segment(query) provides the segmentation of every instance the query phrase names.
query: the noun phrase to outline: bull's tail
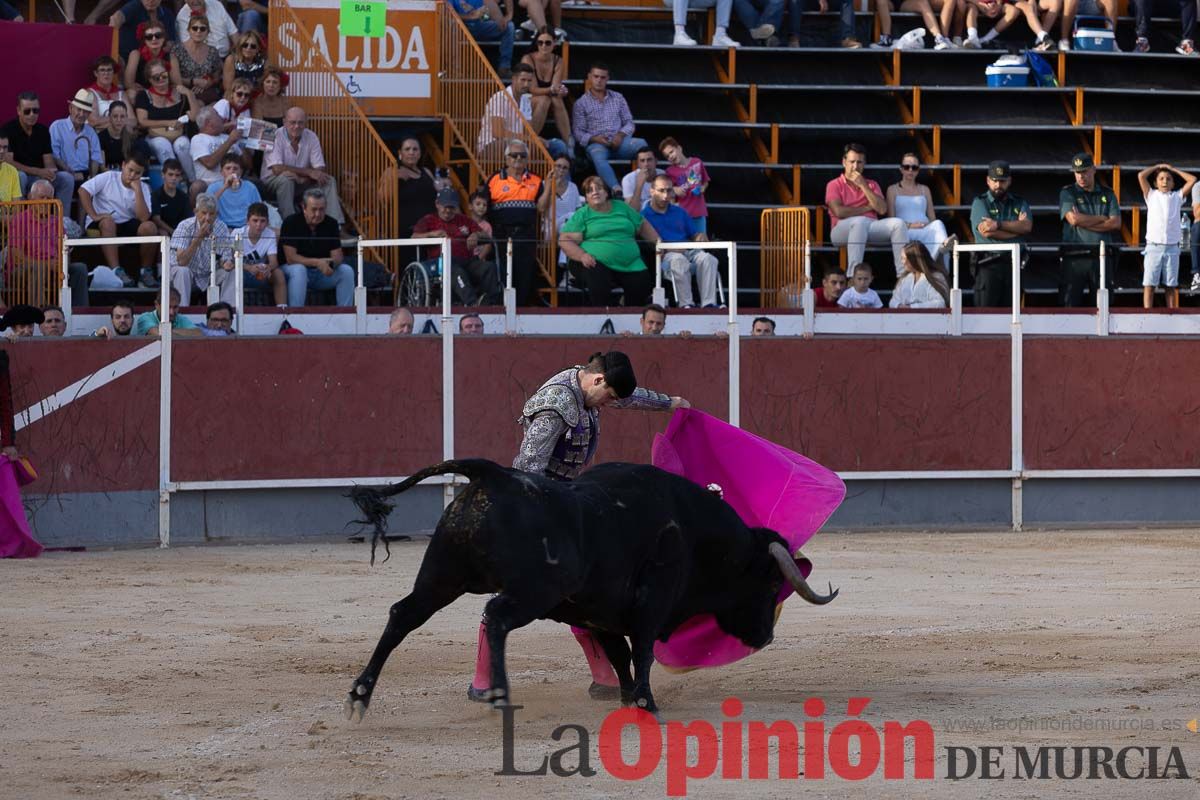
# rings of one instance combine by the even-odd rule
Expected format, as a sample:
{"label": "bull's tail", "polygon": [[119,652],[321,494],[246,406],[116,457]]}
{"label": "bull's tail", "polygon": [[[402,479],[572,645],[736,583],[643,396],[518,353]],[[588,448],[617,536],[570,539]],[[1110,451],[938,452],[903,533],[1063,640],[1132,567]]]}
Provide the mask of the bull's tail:
{"label": "bull's tail", "polygon": [[445,461],[423,469],[400,482],[381,487],[356,486],[350,491],[349,496],[364,516],[353,522],[374,527],[371,544],[371,564],[374,564],[377,543],[383,539],[386,555],[384,562],[390,557],[390,547],[386,538],[387,520],[394,507],[387,499],[403,492],[430,477],[449,474],[461,474],[473,481],[487,474],[504,469],[495,463],[484,459],[463,459]]}

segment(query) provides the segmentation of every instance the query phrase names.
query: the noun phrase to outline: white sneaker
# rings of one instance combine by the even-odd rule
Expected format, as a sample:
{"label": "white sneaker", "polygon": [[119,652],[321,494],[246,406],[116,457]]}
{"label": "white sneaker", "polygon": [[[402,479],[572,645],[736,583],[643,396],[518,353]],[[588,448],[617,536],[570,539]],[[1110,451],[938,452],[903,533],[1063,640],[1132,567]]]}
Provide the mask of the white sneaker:
{"label": "white sneaker", "polygon": [[760,40],[766,40],[776,32],[774,25],[768,23],[764,23],[749,30],[750,33],[753,39]]}
{"label": "white sneaker", "polygon": [[1070,51],[1072,47],[1072,41],[1067,38],[1063,38],[1059,40],[1058,45],[1059,49],[1063,51]]}
{"label": "white sneaker", "polygon": [[965,49],[982,49],[982,43],[979,37],[975,36],[976,37],[969,37],[963,41],[962,46]]}
{"label": "white sneaker", "polygon": [[673,42],[673,46],[693,46],[697,45],[696,40],[692,39],[686,32],[680,31],[676,31]]}
{"label": "white sneaker", "polygon": [[532,20],[527,19],[520,24],[520,29],[524,30],[532,34],[536,34],[537,28],[535,24],[534,24]]}
{"label": "white sneaker", "polygon": [[740,47],[740,43],[734,40],[725,33],[716,33],[711,42],[712,46],[731,48],[735,48]]}
{"label": "white sneaker", "polygon": [[935,37],[935,41],[934,50],[945,50],[954,48],[954,44],[943,35]]}
{"label": "white sneaker", "polygon": [[564,29],[555,27],[554,30],[554,35],[557,42],[561,43],[568,38],[568,34]]}
{"label": "white sneaker", "polygon": [[1190,290],[1193,292],[1200,291],[1200,273],[1193,275]]}

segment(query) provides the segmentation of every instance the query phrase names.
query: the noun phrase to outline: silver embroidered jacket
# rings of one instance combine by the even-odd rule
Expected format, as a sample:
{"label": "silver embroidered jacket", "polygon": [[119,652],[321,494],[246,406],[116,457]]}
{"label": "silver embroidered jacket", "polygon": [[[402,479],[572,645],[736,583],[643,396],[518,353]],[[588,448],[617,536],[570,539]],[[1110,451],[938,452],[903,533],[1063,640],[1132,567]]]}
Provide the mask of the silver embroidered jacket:
{"label": "silver embroidered jacket", "polygon": [[[574,479],[593,458],[599,439],[599,409],[585,407],[583,394],[579,386],[578,373],[584,367],[574,366],[554,375],[527,400],[518,421],[524,428],[524,437],[512,468],[567,480]],[[638,387],[630,397],[614,401],[611,408],[669,411],[671,401],[668,395]]]}

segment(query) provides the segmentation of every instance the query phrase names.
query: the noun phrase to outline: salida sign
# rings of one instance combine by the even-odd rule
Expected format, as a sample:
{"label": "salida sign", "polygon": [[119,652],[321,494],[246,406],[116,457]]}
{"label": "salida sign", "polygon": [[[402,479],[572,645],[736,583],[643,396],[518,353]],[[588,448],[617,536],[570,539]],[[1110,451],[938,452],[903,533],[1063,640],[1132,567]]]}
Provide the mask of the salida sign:
{"label": "salida sign", "polygon": [[438,64],[435,3],[424,0],[389,0],[381,36],[375,29],[370,36],[347,35],[339,23],[343,4],[337,0],[291,0],[290,7],[312,35],[312,46],[306,45],[306,38],[294,22],[286,20],[272,30],[272,48],[278,64],[292,76],[288,91],[292,96],[303,96],[317,90],[305,78],[305,69],[316,69],[318,51],[327,59],[348,91],[370,115],[426,115],[434,113],[432,83]]}

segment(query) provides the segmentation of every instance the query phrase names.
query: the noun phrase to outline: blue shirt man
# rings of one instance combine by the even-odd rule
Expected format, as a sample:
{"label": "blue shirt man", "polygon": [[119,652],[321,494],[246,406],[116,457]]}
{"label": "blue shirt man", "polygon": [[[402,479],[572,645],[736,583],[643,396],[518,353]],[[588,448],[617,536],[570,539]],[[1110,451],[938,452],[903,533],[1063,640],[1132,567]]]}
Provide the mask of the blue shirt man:
{"label": "blue shirt man", "polygon": [[[671,279],[677,303],[681,308],[695,307],[692,285],[693,273],[700,291],[702,306],[708,308],[718,306],[718,259],[703,249],[664,251],[662,262],[664,277]],[[656,231],[662,243],[708,242],[706,234],[697,230],[691,217],[681,208],[673,203],[673,181],[665,175],[655,177],[652,185],[650,199],[642,208],[642,215]]]}

